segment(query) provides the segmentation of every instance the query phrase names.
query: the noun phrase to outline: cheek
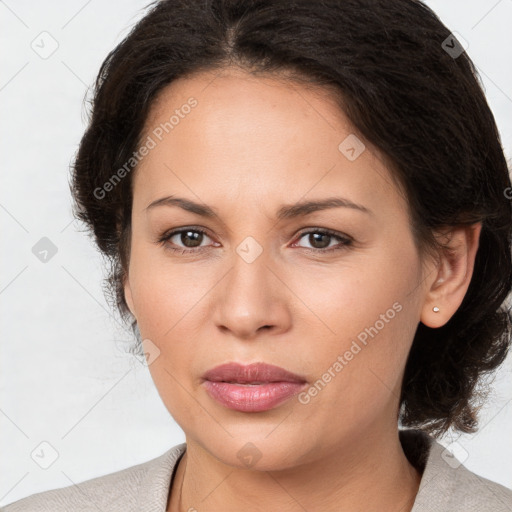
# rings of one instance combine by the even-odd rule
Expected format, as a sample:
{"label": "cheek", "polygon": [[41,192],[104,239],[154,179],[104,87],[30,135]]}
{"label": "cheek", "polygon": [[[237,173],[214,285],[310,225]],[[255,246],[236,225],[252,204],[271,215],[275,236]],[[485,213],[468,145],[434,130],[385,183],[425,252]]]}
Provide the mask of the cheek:
{"label": "cheek", "polygon": [[[392,419],[400,394],[402,375],[410,345],[412,331],[408,326],[411,322],[411,317],[406,308],[395,305],[396,309],[388,309],[388,303],[384,301],[381,308],[374,308],[355,314],[338,315],[338,323],[332,323],[339,335],[319,340],[317,335],[317,350],[309,350],[307,359],[313,373],[310,386],[302,397],[300,412],[308,420],[312,429],[321,429],[324,434],[324,442],[334,441],[341,435],[347,434],[355,428],[363,430],[379,419]],[[388,322],[379,318],[382,311]]]}
{"label": "cheek", "polygon": [[[135,243],[132,248],[130,264],[130,284],[134,303],[137,314],[137,321],[142,340],[150,340],[158,349],[158,357],[149,366],[152,377],[161,395],[166,396],[165,403],[171,409],[183,392],[180,384],[190,388],[190,374],[198,355],[205,351],[200,345],[207,337],[197,330],[204,328],[206,315],[205,306],[207,302],[205,295],[219,278],[209,272],[205,265],[200,269],[198,265],[173,263],[163,249]],[[180,400],[187,400],[186,393]]]}
{"label": "cheek", "polygon": [[[205,338],[197,330],[193,322],[198,315],[205,317],[201,313],[201,299],[205,293],[204,277],[192,276],[186,270],[186,266],[167,263],[161,257],[157,260],[154,256],[135,251],[130,270],[130,281],[137,314],[137,321],[142,340],[151,340],[159,354],[148,367],[157,390],[168,411],[183,428],[208,419],[201,416],[201,410],[190,396],[193,388],[190,374],[197,356],[201,353],[200,340]],[[148,263],[153,256],[155,261]]]}
{"label": "cheek", "polygon": [[[397,265],[393,253],[389,252],[374,259],[367,258],[364,264],[342,269],[329,279],[316,273],[317,285],[305,300],[318,315],[320,322],[304,322],[303,340],[315,340],[314,349],[309,341],[301,347],[308,357],[315,374],[313,379],[321,390],[310,402],[316,402],[319,409],[331,410],[331,405],[338,406],[344,417],[359,418],[371,409],[373,414],[398,398],[403,370],[418,321],[418,307],[413,293],[419,270],[418,262],[410,254],[409,265]],[[312,286],[313,282],[307,282],[304,290]],[[362,402],[372,407],[361,409]],[[322,289],[318,288],[318,283],[322,283]]]}
{"label": "cheek", "polygon": [[177,263],[168,256],[163,248],[155,247],[143,242],[133,244],[130,262],[130,285],[140,331],[142,336],[152,339],[161,339],[174,336],[173,331],[181,329],[189,323],[206,290],[210,288],[208,271],[203,266],[203,270],[193,263],[190,265]]}

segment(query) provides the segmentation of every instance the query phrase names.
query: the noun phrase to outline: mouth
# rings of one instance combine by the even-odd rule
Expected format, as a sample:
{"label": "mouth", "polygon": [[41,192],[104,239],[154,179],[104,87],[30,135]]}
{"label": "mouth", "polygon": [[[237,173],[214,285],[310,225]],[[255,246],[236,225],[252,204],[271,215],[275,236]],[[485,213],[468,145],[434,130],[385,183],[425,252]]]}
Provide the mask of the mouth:
{"label": "mouth", "polygon": [[203,376],[203,385],[209,396],[225,407],[242,412],[260,412],[272,409],[293,397],[306,387],[307,383],[305,378],[277,366],[261,363],[256,363],[248,365],[243,365],[236,363],[228,363],[216,367],[206,372]]}

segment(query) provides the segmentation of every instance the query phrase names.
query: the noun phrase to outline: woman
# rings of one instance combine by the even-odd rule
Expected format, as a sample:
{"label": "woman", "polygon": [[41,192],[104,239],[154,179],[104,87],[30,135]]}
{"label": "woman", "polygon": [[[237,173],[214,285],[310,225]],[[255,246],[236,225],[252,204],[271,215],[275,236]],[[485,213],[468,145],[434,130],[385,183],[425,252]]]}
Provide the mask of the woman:
{"label": "woman", "polygon": [[453,35],[426,6],[415,0],[359,0],[333,1],[163,0],[157,3],[103,63],[97,81],[91,119],[76,156],[71,185],[77,217],[88,224],[99,248],[113,263],[109,281],[120,311],[131,324],[161,398],[186,435],[186,442],[148,462],[70,487],[37,494],[5,507],[6,511],[28,510],[293,511],[512,511],[512,490],[470,472],[435,440],[448,430],[477,431],[477,382],[502,363],[510,347],[510,314],[503,304],[512,286],[510,179],[495,122],[476,77],[473,64]]}

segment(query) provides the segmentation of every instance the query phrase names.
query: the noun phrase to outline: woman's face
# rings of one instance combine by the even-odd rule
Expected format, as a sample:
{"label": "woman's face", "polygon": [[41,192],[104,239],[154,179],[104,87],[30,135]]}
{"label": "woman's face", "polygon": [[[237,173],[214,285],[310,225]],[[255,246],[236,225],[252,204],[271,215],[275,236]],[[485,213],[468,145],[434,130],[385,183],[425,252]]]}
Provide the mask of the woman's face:
{"label": "woman's face", "polygon": [[[227,464],[243,467],[251,459],[262,469],[291,467],[340,450],[361,449],[361,443],[379,442],[381,432],[396,432],[399,395],[404,366],[423,307],[426,276],[413,240],[405,201],[376,153],[357,139],[349,122],[326,93],[269,78],[262,79],[234,71],[221,75],[203,74],[173,82],[157,99],[147,120],[142,158],[134,176],[131,252],[125,291],[128,304],[138,322],[151,373],[164,404],[186,434],[187,440]],[[203,380],[207,371],[222,364],[235,362],[245,365],[262,361],[301,376],[303,384],[259,384],[283,399],[277,402],[254,398],[255,388],[244,383],[219,385]],[[151,203],[170,196],[199,204],[194,212],[169,202]],[[333,200],[330,207],[297,209],[300,204]],[[232,408],[211,396],[210,388],[219,389]],[[184,230],[159,243],[162,236],[178,229]],[[279,393],[292,389],[296,394],[286,399]],[[216,213],[211,216],[201,214],[200,207]],[[335,235],[321,234],[328,229]]]}

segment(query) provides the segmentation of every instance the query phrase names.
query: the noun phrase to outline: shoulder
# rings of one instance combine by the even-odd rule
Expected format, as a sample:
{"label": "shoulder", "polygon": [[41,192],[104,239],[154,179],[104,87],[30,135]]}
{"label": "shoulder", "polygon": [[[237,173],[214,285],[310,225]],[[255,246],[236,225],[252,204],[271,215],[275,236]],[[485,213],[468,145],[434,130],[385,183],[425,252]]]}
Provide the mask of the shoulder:
{"label": "shoulder", "polygon": [[1,512],[23,512],[36,511],[43,512],[47,511],[58,512],[70,511],[79,512],[105,510],[113,512],[123,512],[141,510],[140,503],[147,505],[152,501],[156,508],[147,508],[154,510],[166,503],[172,474],[177,461],[185,450],[187,444],[183,443],[173,447],[160,456],[143,463],[118,471],[59,489],[54,489],[32,495],[0,508]]}
{"label": "shoulder", "polygon": [[[406,442],[409,447],[409,453],[415,454],[415,459],[423,468],[423,474],[412,512],[512,512],[512,490],[477,474],[465,467],[460,460],[434,438],[418,431],[409,431]],[[406,446],[402,443],[405,451]]]}

